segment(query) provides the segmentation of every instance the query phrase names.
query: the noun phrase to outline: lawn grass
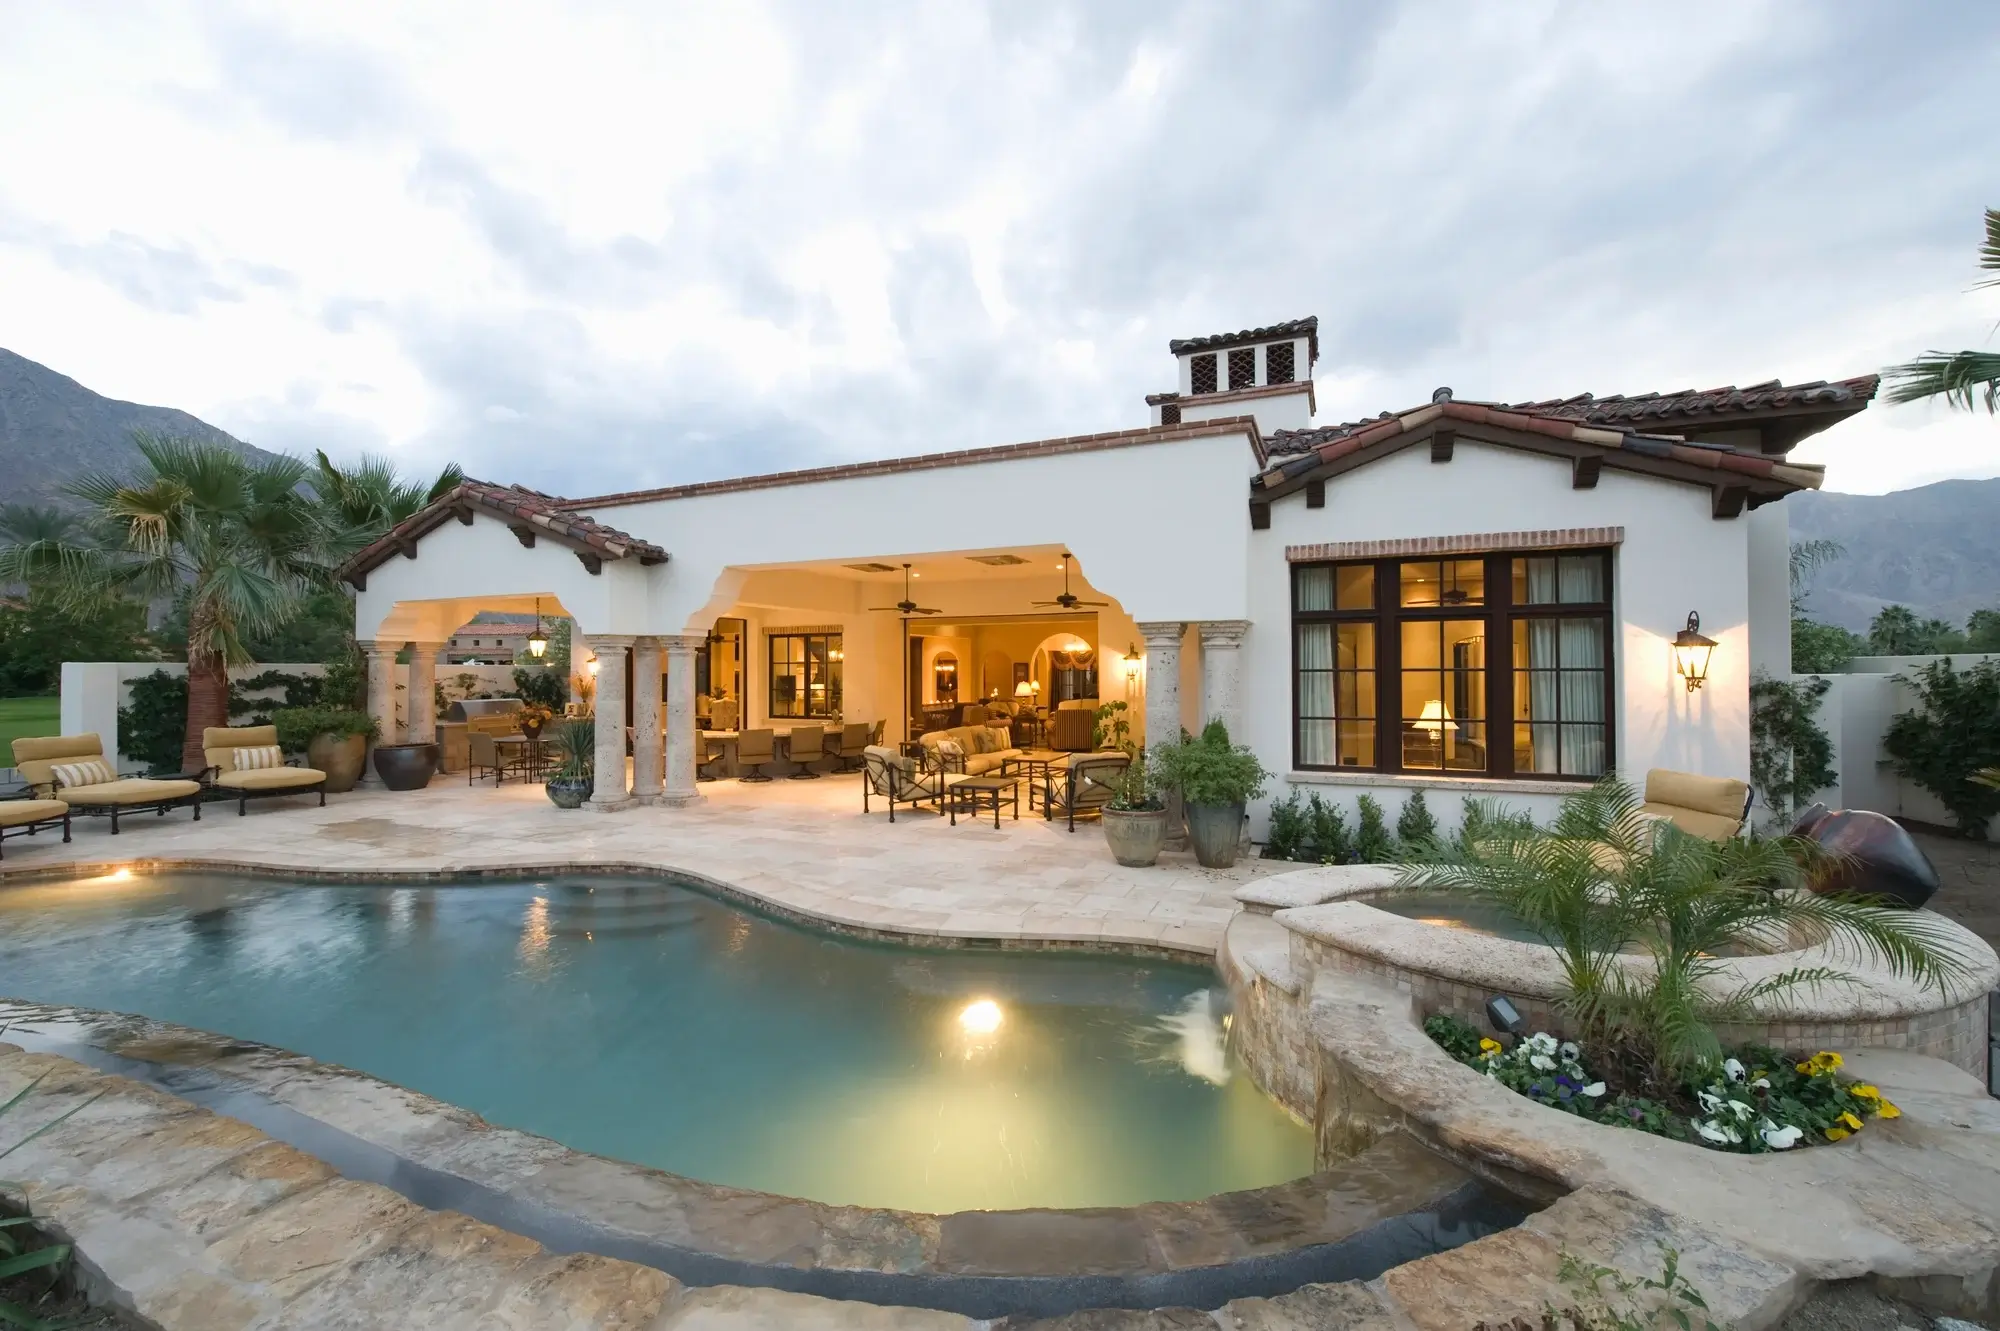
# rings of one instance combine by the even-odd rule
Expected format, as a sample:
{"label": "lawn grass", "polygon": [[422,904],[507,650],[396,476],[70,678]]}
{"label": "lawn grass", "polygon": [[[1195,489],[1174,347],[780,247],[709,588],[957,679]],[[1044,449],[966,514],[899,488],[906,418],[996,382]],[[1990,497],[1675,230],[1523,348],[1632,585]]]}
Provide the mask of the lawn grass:
{"label": "lawn grass", "polygon": [[54,696],[0,698],[0,768],[12,767],[11,743],[14,738],[25,736],[50,736],[59,734],[60,699]]}

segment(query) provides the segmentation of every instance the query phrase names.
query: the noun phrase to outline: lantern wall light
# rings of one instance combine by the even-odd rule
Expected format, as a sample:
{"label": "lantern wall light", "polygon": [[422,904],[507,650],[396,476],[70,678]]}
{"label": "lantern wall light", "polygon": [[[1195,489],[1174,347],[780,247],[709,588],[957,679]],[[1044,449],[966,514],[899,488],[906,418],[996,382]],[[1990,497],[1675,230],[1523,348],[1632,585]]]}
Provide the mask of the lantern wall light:
{"label": "lantern wall light", "polygon": [[1673,640],[1673,649],[1676,673],[1684,680],[1687,692],[1692,692],[1702,687],[1706,680],[1712,653],[1717,642],[1701,633],[1698,613],[1690,611],[1684,628]]}

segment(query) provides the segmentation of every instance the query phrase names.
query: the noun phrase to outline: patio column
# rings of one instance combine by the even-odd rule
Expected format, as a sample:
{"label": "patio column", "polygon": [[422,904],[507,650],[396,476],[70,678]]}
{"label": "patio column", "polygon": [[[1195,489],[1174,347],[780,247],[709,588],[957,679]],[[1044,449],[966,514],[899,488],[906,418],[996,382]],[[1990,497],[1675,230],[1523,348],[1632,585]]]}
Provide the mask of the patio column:
{"label": "patio column", "polygon": [[1248,620],[1202,622],[1199,627],[1202,651],[1201,672],[1203,691],[1202,725],[1219,718],[1227,725],[1232,744],[1243,744],[1241,701],[1241,642],[1249,626]]}
{"label": "patio column", "polygon": [[[1145,707],[1145,745],[1148,750],[1178,740],[1181,728],[1180,684],[1180,656],[1185,623],[1175,622],[1140,622],[1136,625],[1146,643]],[[1168,798],[1167,847],[1178,851],[1186,847],[1186,836],[1181,801],[1177,794]]]}
{"label": "patio column", "polygon": [[588,804],[597,811],[608,812],[630,808],[633,802],[628,792],[626,767],[625,650],[636,642],[630,635],[590,635],[588,642],[599,662],[595,694],[596,739],[594,792]]}
{"label": "patio column", "polygon": [[667,663],[666,756],[665,789],[660,802],[670,807],[685,807],[705,800],[697,784],[697,751],[698,741],[695,696],[696,654],[708,641],[705,634],[663,636],[660,641],[665,647]]}
{"label": "patio column", "polygon": [[[376,743],[393,745],[402,741],[396,721],[394,693],[394,660],[399,644],[377,641],[362,641],[357,644],[364,653],[366,666],[366,708],[379,730]],[[380,779],[375,773],[370,762],[364,765],[360,784],[370,787],[381,787]]]}
{"label": "patio column", "polygon": [[632,796],[637,804],[659,803],[662,794],[662,768],[663,764],[660,679],[660,638],[642,635],[634,640],[632,664],[634,678],[632,727],[633,731]]}
{"label": "patio column", "polygon": [[409,694],[406,705],[406,715],[408,719],[408,743],[436,743],[436,711],[435,690],[437,658],[446,645],[441,642],[414,642],[410,643]]}

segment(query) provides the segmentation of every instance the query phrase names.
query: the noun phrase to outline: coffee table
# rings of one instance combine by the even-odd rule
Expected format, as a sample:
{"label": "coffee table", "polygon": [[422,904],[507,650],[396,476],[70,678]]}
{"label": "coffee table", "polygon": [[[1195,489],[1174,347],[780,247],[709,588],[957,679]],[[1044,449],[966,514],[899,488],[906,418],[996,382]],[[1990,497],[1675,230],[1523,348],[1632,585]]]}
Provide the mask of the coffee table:
{"label": "coffee table", "polygon": [[962,811],[977,819],[983,800],[990,798],[995,828],[1000,826],[1000,808],[1003,794],[1011,798],[1013,820],[1019,821],[1019,780],[1013,777],[975,776],[957,780],[944,788],[945,802],[951,825],[955,826],[957,813]]}
{"label": "coffee table", "polygon": [[1017,774],[1024,775],[1031,780],[1047,777],[1054,767],[1066,759],[1069,754],[1054,750],[1026,751],[1018,756],[1003,760],[1002,775]]}

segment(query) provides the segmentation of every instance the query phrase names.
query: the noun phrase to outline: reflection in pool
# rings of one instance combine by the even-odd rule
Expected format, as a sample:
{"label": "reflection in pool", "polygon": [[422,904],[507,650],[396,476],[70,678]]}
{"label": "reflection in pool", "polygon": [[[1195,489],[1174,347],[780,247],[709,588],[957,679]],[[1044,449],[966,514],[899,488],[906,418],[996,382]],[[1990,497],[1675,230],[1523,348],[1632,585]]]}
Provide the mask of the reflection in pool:
{"label": "reflection in pool", "polygon": [[1311,1171],[1312,1137],[1251,1085],[1228,1054],[1211,975],[1195,967],[1106,957],[916,950],[852,942],[788,926],[655,879],[585,876],[471,886],[380,887],[310,884],[202,872],[0,888],[0,995],[132,1012],[286,1048],[362,1070],[574,1147],[731,1185],[837,1202],[918,1210],[1109,1205],[1188,1198],[1279,1182]]}
{"label": "reflection in pool", "polygon": [[1518,941],[1539,943],[1545,941],[1530,925],[1508,910],[1493,902],[1460,898],[1439,892],[1410,891],[1371,895],[1361,898],[1364,904],[1394,915],[1441,927],[1468,931]]}

